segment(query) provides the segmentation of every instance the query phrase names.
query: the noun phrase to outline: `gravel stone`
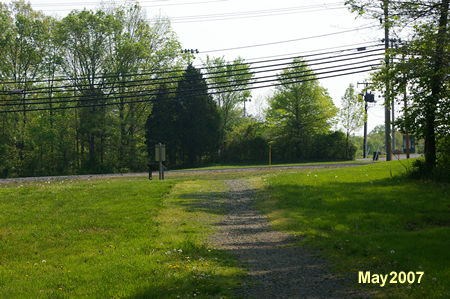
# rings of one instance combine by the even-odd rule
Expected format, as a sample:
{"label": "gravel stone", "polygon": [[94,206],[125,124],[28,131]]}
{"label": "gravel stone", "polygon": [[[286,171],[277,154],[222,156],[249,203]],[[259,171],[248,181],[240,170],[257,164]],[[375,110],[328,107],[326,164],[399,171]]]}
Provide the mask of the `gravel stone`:
{"label": "gravel stone", "polygon": [[229,188],[226,204],[228,213],[217,225],[219,231],[210,238],[211,243],[218,248],[224,249],[236,256],[240,266],[247,268],[249,277],[241,289],[237,290],[236,296],[247,298],[367,298],[371,296],[360,291],[350,289],[343,279],[339,278],[328,270],[326,262],[312,254],[310,250],[294,245],[296,239],[292,235],[272,229],[267,218],[255,209],[252,195],[254,190],[250,190],[247,182],[240,180],[225,181]]}

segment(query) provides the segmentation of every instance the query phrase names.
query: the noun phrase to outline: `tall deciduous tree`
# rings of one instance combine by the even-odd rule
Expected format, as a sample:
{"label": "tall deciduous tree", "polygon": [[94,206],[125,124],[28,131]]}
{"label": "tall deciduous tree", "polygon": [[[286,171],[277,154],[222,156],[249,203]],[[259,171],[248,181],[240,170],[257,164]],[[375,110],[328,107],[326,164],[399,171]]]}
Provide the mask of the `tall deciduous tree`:
{"label": "tall deciduous tree", "polygon": [[307,158],[313,150],[311,147],[313,136],[319,134],[323,134],[329,131],[332,124],[332,119],[337,113],[337,109],[327,91],[319,85],[314,75],[305,62],[298,60],[294,60],[290,67],[282,72],[279,76],[279,81],[284,85],[277,87],[274,96],[269,99],[269,108],[267,114],[267,119],[276,133],[278,142],[283,144],[285,156],[286,159],[290,159]]}
{"label": "tall deciduous tree", "polygon": [[[448,20],[449,0],[421,0],[419,1],[389,1],[389,18],[384,25],[396,29],[401,29],[408,25],[412,28],[411,40],[405,45],[391,54],[404,54],[407,59],[402,62],[395,62],[394,66],[397,72],[382,70],[376,77],[379,81],[384,80],[394,81],[393,73],[398,78],[406,77],[408,86],[411,90],[413,106],[408,117],[412,121],[411,116],[416,116],[411,127],[420,129],[415,131],[425,138],[425,161],[427,170],[432,170],[436,164],[436,137],[445,139],[448,133],[438,135],[439,127],[448,127],[448,117],[441,117],[442,113],[448,110],[448,103],[449,43]],[[379,2],[364,0],[349,0],[345,2],[353,9],[362,15],[367,15],[379,19],[382,13],[379,9]],[[385,76],[393,76],[388,78]]]}
{"label": "tall deciduous tree", "polygon": [[[23,110],[19,113],[15,113],[12,117],[8,116],[5,117],[4,124],[10,127],[9,133],[4,136],[10,140],[7,141],[10,159],[13,161],[8,162],[11,172],[15,172],[16,175],[28,175],[32,173],[34,166],[33,150],[27,130],[27,124],[30,119],[28,111],[29,105],[27,104],[28,96],[25,91],[34,85],[33,80],[42,76],[42,63],[43,59],[46,55],[45,51],[47,42],[46,33],[48,30],[48,24],[47,20],[43,14],[32,10],[31,6],[23,1],[13,1],[8,6],[2,4],[0,16],[0,26],[4,27],[0,35],[0,45],[1,49],[0,58],[0,74],[3,80],[7,82],[4,87],[6,91],[15,91],[7,97],[10,100],[14,99],[18,105],[13,107],[17,110]],[[17,154],[17,158],[13,156]]]}
{"label": "tall deciduous tree", "polygon": [[[173,65],[177,58],[180,48],[179,44],[168,20],[163,18],[156,19],[150,25],[141,7],[135,3],[127,3],[122,6],[112,10],[116,24],[110,46],[112,54],[109,63],[109,71],[116,75],[108,79],[116,85],[115,89],[120,93],[119,106],[119,127],[118,158],[121,169],[135,168],[137,163],[142,163],[141,159],[135,159],[139,154],[139,143],[144,135],[144,124],[151,107],[145,103],[124,104],[133,99],[125,94],[157,88],[150,83],[157,77],[151,74],[167,70]],[[142,70],[146,75],[136,75]],[[132,82],[136,80],[145,84],[145,85]],[[149,78],[147,82],[142,81]]]}
{"label": "tall deciduous tree", "polygon": [[212,91],[217,93],[213,94],[213,98],[217,104],[222,120],[220,131],[220,144],[223,145],[227,132],[231,131],[233,126],[237,123],[241,116],[237,108],[250,98],[251,94],[249,90],[240,90],[250,86],[253,76],[249,68],[250,66],[244,62],[243,58],[238,58],[231,62],[227,62],[223,57],[219,58],[210,58],[208,55],[206,63],[209,72],[216,73],[207,79],[210,85]]}
{"label": "tall deciduous tree", "polygon": [[346,90],[343,97],[341,99],[341,108],[339,112],[339,119],[346,133],[346,152],[348,152],[349,142],[350,135],[356,131],[363,124],[364,118],[364,113],[363,100],[355,92],[354,85],[350,84]]}

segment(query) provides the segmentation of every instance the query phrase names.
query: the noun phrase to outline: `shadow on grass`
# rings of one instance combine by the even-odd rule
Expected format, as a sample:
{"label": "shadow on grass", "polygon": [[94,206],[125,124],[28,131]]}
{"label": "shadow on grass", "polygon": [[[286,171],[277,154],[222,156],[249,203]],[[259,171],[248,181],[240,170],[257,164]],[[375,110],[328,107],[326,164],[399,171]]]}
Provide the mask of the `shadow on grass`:
{"label": "shadow on grass", "polygon": [[[429,274],[423,280],[419,294],[450,294],[450,289],[446,283],[450,278],[450,250],[448,252],[450,236],[450,199],[447,186],[429,185],[403,178],[395,177],[357,183],[333,181],[320,181],[305,183],[284,183],[278,181],[261,191],[259,207],[270,215],[276,228],[304,236],[307,243],[324,250],[325,254],[333,259],[338,266],[348,272],[366,269],[388,273],[392,271],[424,271]],[[405,291],[407,286],[401,286]]]}

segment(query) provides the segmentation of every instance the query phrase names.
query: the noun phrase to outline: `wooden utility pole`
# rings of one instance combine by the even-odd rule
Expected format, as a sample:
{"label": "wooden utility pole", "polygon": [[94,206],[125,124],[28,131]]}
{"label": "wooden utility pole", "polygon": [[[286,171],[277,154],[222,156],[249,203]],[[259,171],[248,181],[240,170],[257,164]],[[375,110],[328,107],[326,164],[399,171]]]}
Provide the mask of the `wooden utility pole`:
{"label": "wooden utility pole", "polygon": [[385,143],[386,157],[386,161],[391,161],[392,157],[391,142],[391,128],[390,111],[391,95],[389,77],[389,69],[390,61],[388,53],[389,45],[389,19],[388,21],[389,15],[389,0],[383,0],[384,20],[384,25],[385,35],[384,39],[385,47],[385,65],[386,69],[385,88]]}

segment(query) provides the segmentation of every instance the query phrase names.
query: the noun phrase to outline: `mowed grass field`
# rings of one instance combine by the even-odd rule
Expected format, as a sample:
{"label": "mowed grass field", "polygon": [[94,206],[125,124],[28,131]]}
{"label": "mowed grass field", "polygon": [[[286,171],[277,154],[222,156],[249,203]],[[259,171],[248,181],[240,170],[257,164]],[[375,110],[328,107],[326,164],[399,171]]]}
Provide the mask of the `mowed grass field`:
{"label": "mowed grass field", "polygon": [[144,178],[115,178],[69,181],[58,181],[0,185],[0,298],[81,298],[176,298],[197,297],[218,298],[232,295],[232,290],[239,282],[243,271],[236,267],[230,257],[221,251],[208,247],[205,237],[212,232],[213,224],[224,211],[209,209],[198,195],[203,192],[223,190],[223,184],[219,181],[185,180],[149,181]]}
{"label": "mowed grass field", "polygon": [[381,296],[400,298],[410,297],[421,298],[450,298],[450,198],[448,185],[407,179],[404,174],[408,161],[393,162],[348,168],[303,171],[295,173],[268,175],[257,181],[263,189],[259,194],[258,207],[270,217],[273,227],[300,236],[300,244],[306,244],[317,250],[334,265],[334,269],[346,275],[353,282],[358,282],[358,271],[371,271],[371,273],[388,274],[393,271],[399,272],[420,271],[424,272],[421,282],[412,284],[406,283],[389,284],[381,288],[378,284],[372,288]]}
{"label": "mowed grass field", "polygon": [[225,180],[230,179],[248,180],[256,190],[256,206],[269,217],[274,228],[289,232],[300,237],[299,244],[307,246],[327,259],[335,271],[347,277],[354,287],[358,287],[358,271],[385,274],[395,271],[424,271],[421,284],[388,284],[382,288],[378,286],[363,286],[383,297],[450,298],[450,198],[448,185],[407,179],[404,175],[406,160],[345,168],[309,169],[272,169],[238,172],[196,174],[192,173],[168,174],[166,181],[149,181],[145,178],[107,178],[0,184],[0,298],[178,298],[230,298],[245,279],[245,269],[239,268],[235,258],[209,245],[207,237],[215,232],[215,224],[226,212],[221,204],[227,195]]}

